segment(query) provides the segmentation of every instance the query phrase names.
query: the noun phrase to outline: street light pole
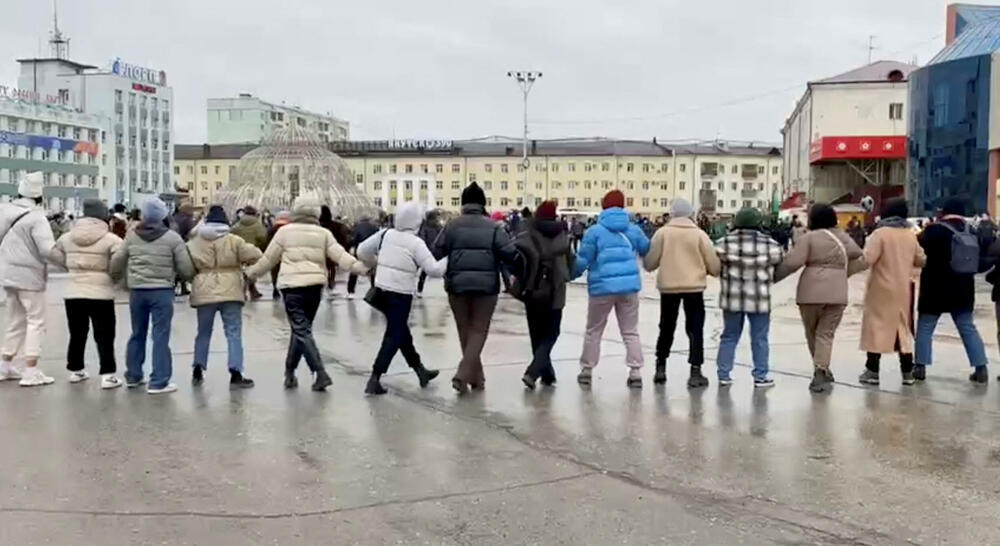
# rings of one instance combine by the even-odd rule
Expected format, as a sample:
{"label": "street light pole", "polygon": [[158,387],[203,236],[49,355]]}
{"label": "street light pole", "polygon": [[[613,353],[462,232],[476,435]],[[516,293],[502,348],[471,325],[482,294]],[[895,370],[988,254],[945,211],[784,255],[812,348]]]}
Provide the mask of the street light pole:
{"label": "street light pole", "polygon": [[528,173],[530,163],[528,159],[528,118],[527,114],[528,96],[535,82],[542,77],[542,73],[535,71],[508,71],[507,76],[515,80],[518,84],[522,92],[523,98],[523,150],[521,166],[523,170],[522,185],[523,183],[522,196],[522,206],[529,206]]}

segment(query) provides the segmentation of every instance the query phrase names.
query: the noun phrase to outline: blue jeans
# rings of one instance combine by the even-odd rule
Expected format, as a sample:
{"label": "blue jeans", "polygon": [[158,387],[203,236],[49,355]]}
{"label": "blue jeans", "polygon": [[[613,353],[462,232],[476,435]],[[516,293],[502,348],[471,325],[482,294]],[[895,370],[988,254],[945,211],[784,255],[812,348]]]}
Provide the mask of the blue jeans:
{"label": "blue jeans", "polygon": [[129,303],[132,333],[127,343],[126,358],[126,382],[135,383],[142,380],[144,376],[143,367],[146,355],[146,342],[151,318],[153,327],[152,370],[149,380],[149,389],[161,389],[169,383],[172,375],[172,357],[169,345],[171,325],[174,309],[174,288],[157,288],[155,289],[135,289],[131,291]]}
{"label": "blue jeans", "polygon": [[736,346],[742,334],[744,317],[750,322],[750,333],[753,362],[753,376],[755,380],[762,380],[766,378],[769,370],[769,345],[768,340],[770,320],[770,313],[748,313],[723,311],[724,327],[720,340],[717,361],[717,370],[719,379],[729,379],[734,363]]}
{"label": "blue jeans", "polygon": [[[983,341],[975,325],[972,311],[966,311],[955,313],[950,313],[960,335],[964,347],[971,366],[975,367],[987,365],[988,361]],[[933,335],[940,316],[935,314],[920,313],[918,316],[915,353],[915,364],[919,365],[928,366],[932,364],[932,347]]]}
{"label": "blue jeans", "polygon": [[243,352],[241,331],[242,327],[242,302],[223,302],[203,305],[196,308],[197,313],[198,329],[195,341],[193,367],[207,368],[207,364],[211,337],[216,313],[221,314],[225,336],[227,340],[228,365],[229,371],[243,372]]}

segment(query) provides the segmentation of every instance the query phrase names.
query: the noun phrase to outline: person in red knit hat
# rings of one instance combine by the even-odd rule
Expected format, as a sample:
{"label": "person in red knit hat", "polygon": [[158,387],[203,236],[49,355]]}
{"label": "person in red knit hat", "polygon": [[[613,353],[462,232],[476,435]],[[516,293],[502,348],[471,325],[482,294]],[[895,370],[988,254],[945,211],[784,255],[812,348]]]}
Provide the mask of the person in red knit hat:
{"label": "person in red knit hat", "polygon": [[646,255],[650,245],[649,240],[638,226],[631,222],[624,208],[625,196],[619,190],[612,190],[602,200],[603,209],[597,223],[586,231],[574,265],[573,278],[588,272],[588,302],[587,323],[578,382],[583,386],[591,385],[593,369],[599,362],[601,340],[610,312],[615,311],[622,339],[626,347],[626,363],[629,368],[628,388],[642,388],[641,371],[643,356],[638,330],[639,293],[642,284],[637,258]]}
{"label": "person in red knit hat", "polygon": [[566,298],[566,285],[570,278],[574,256],[570,249],[569,238],[564,224],[557,219],[557,209],[555,201],[545,201],[539,205],[532,217],[524,222],[526,226],[515,242],[520,258],[520,273],[512,291],[520,300],[524,302],[533,357],[522,378],[526,387],[533,390],[539,378],[545,386],[550,386],[557,382],[550,354],[559,336],[562,314]]}

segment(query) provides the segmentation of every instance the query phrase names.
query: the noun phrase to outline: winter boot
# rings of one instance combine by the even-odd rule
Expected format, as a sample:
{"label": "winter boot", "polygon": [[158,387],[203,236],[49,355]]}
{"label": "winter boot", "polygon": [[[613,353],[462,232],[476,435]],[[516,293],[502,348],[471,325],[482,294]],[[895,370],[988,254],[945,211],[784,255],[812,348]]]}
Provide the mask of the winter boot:
{"label": "winter boot", "polygon": [[375,373],[373,372],[370,377],[365,389],[365,394],[374,395],[385,395],[388,391],[380,384],[380,374]]}
{"label": "winter boot", "polygon": [[197,386],[201,385],[204,379],[203,374],[204,372],[202,367],[196,365],[193,367],[192,380],[192,385]]}
{"label": "winter boot", "polygon": [[418,364],[412,367],[418,378],[421,389],[427,387],[429,383],[439,375],[439,370],[430,370],[426,368],[422,364]]}
{"label": "winter boot", "polygon": [[664,359],[657,359],[655,365],[654,384],[662,384],[666,383],[667,379],[666,374],[666,363]]}
{"label": "winter boot", "polygon": [[284,389],[297,389],[298,385],[297,377],[293,371],[286,371],[284,381]]}
{"label": "winter boot", "polygon": [[628,378],[627,383],[627,387],[631,389],[641,389],[643,383],[641,375],[639,369],[630,369]]}
{"label": "winter boot", "polygon": [[527,389],[531,390],[535,390],[536,386],[536,378],[531,375],[530,373],[526,372],[522,377],[521,381]]}
{"label": "winter boot", "polygon": [[321,368],[315,373],[315,380],[311,388],[313,391],[322,392],[328,387],[332,385],[332,381],[325,369]]}
{"label": "winter boot", "polygon": [[912,372],[913,376],[916,381],[926,381],[926,366],[919,364],[915,364]]}
{"label": "winter boot", "polygon": [[690,388],[703,388],[709,386],[709,380],[701,373],[701,366],[692,365],[690,368],[690,376],[686,385]]}
{"label": "winter boot", "polygon": [[864,372],[859,376],[859,382],[863,384],[876,386],[880,384],[879,373],[866,368]]}
{"label": "winter boot", "polygon": [[230,388],[237,388],[246,389],[253,388],[255,384],[253,380],[247,377],[244,377],[240,371],[230,370],[231,377],[230,384]]}
{"label": "winter boot", "polygon": [[982,384],[988,384],[988,370],[986,365],[975,367],[974,372],[969,376],[969,380],[975,383]]}
{"label": "winter boot", "polygon": [[828,370],[816,369],[814,372],[814,376],[809,386],[810,391],[817,394],[829,392],[832,388],[833,379]]}

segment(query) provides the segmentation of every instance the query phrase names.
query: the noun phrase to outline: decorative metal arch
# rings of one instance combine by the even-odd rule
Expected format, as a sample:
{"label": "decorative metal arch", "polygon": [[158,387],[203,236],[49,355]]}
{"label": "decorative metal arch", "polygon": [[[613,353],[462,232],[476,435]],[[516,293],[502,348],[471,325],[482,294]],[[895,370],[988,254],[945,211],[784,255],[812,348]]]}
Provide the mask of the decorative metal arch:
{"label": "decorative metal arch", "polygon": [[356,186],[353,175],[345,161],[327,149],[317,136],[301,127],[292,126],[276,130],[257,148],[244,155],[240,160],[235,177],[219,194],[221,203],[229,214],[250,204],[259,210],[289,209],[299,195],[315,195],[337,215],[353,220],[366,216],[376,216],[379,210],[365,192]]}

